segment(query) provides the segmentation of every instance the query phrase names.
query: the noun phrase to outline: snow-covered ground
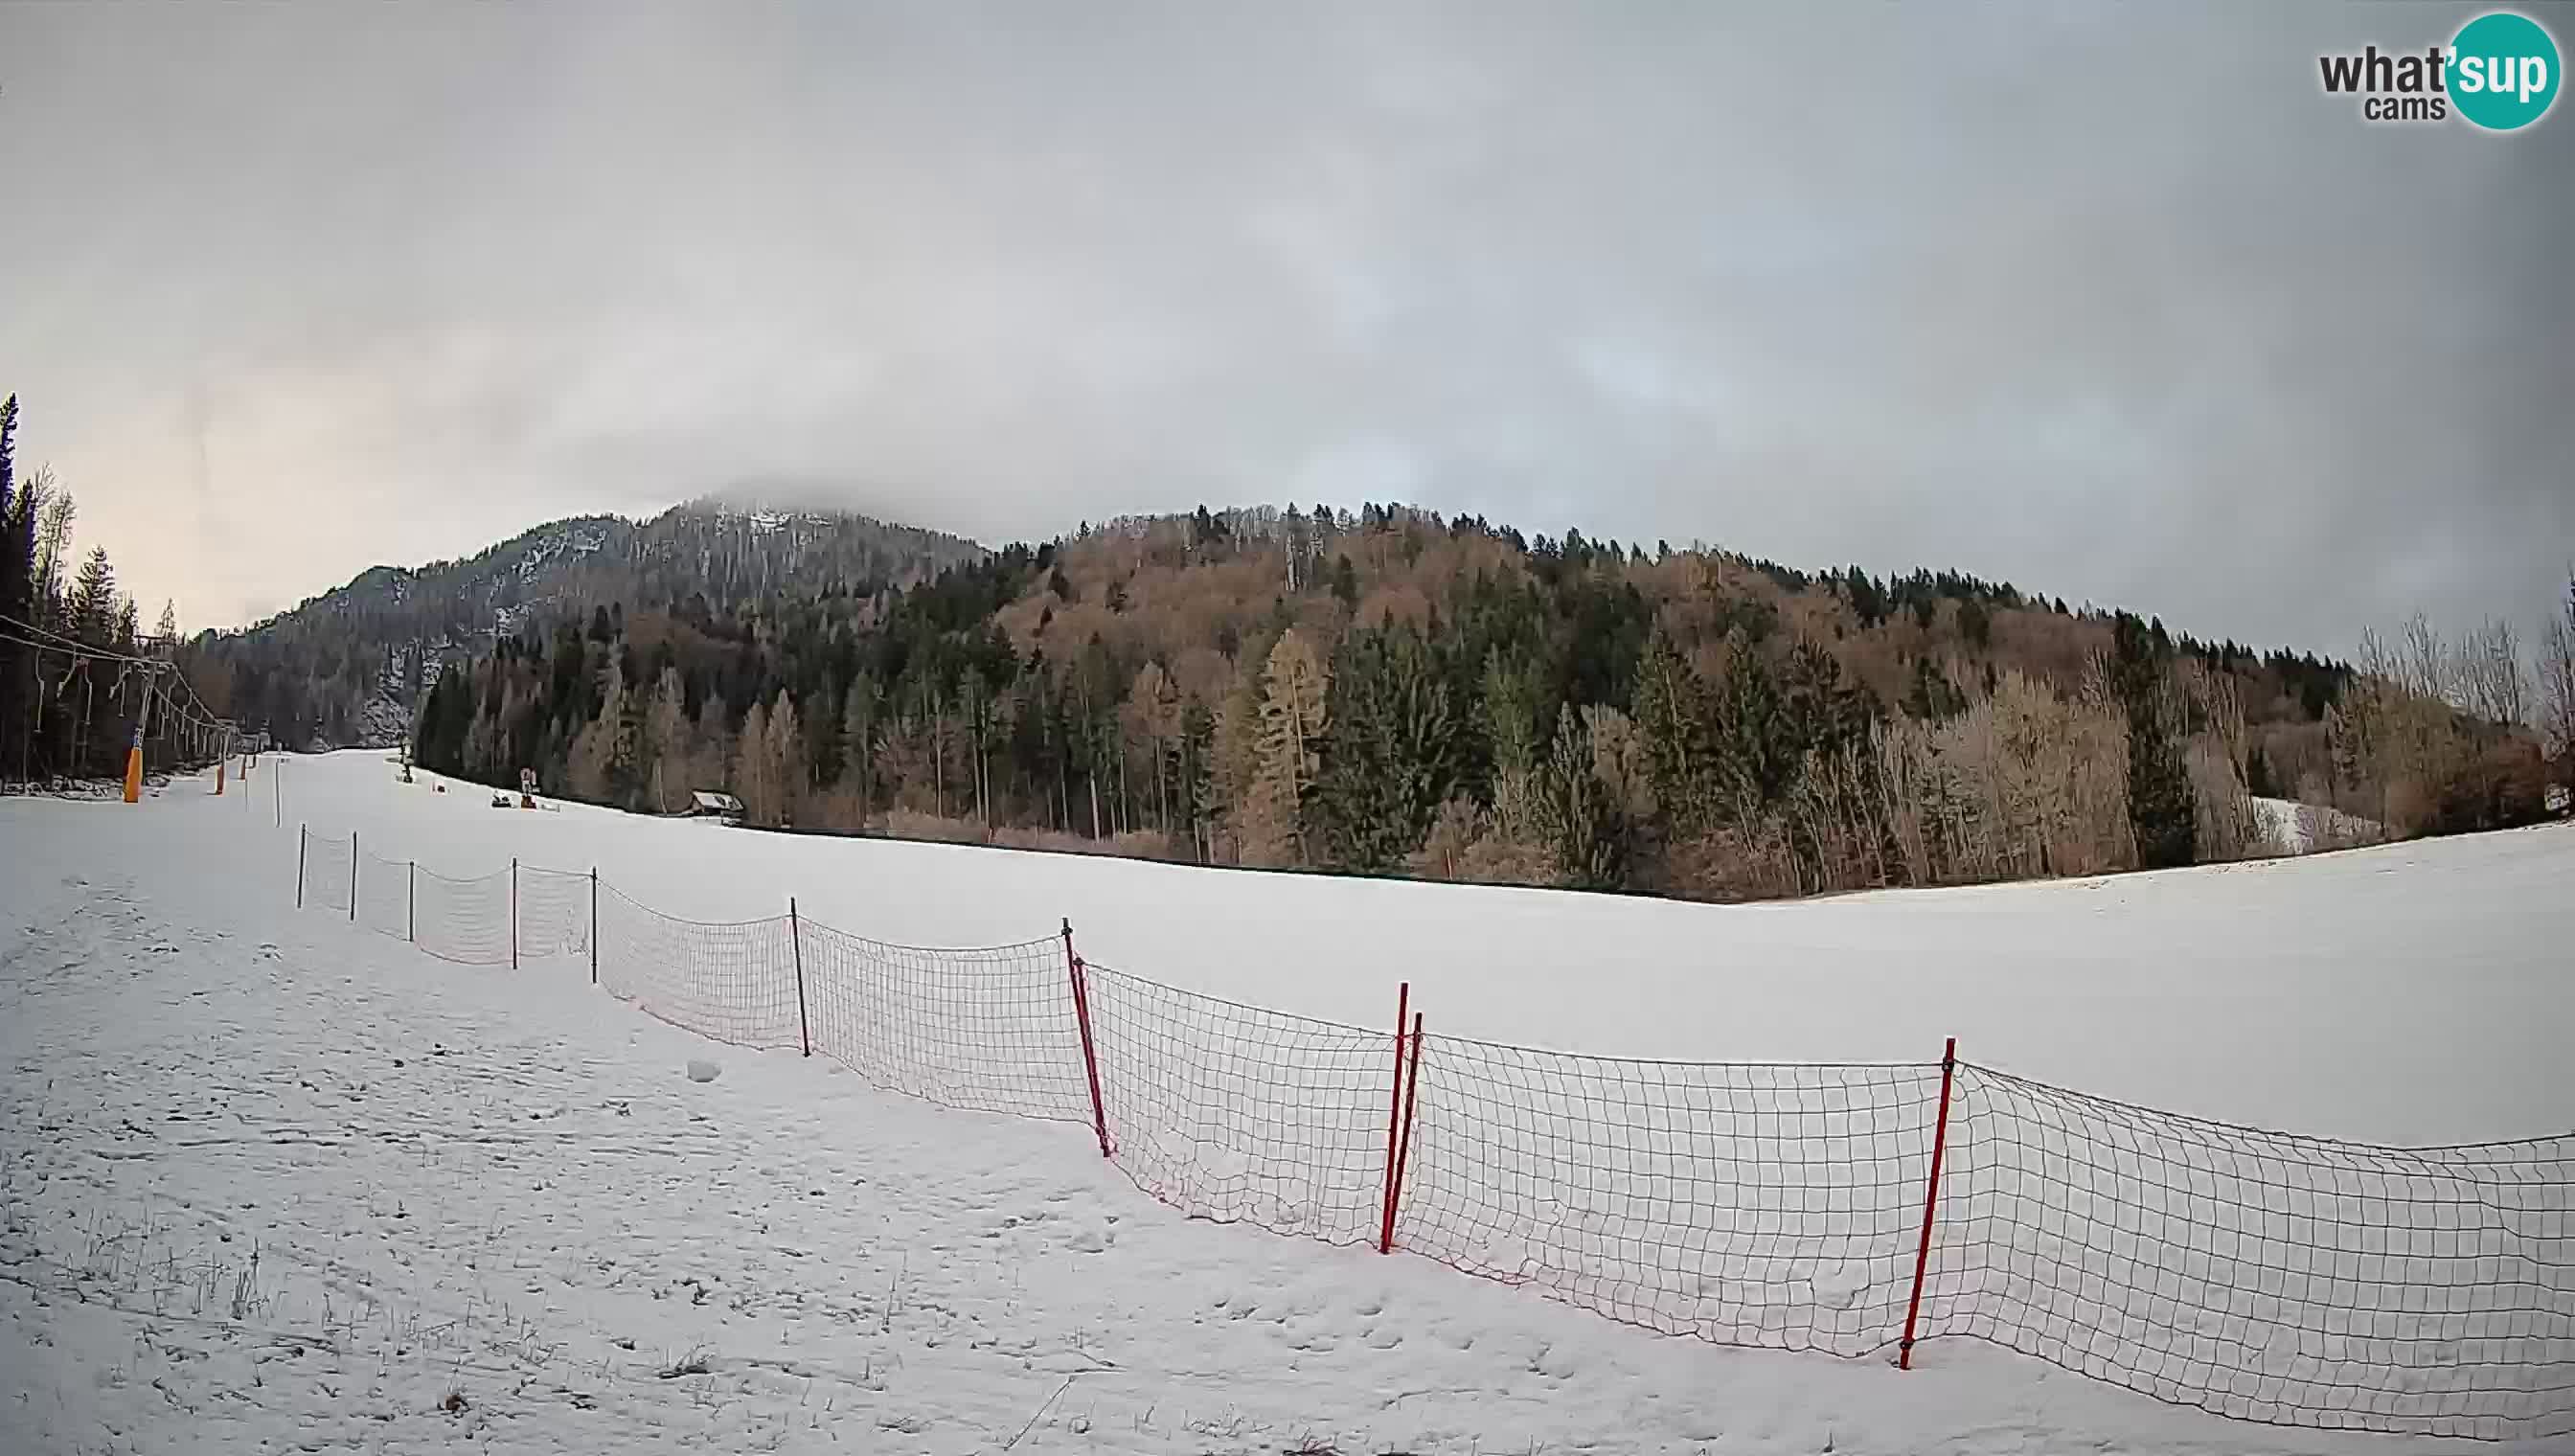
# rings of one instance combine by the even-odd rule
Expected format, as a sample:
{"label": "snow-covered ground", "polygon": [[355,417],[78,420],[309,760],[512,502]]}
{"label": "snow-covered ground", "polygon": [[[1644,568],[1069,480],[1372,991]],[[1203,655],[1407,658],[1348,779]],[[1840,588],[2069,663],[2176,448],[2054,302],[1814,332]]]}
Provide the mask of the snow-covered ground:
{"label": "snow-covered ground", "polygon": [[1091,957],[1159,979],[1372,1025],[1400,976],[1445,1029],[1597,1051],[1689,1056],[1928,1060],[1947,1031],[1977,1060],[2090,1090],[2230,1118],[2389,1141],[2494,1138],[2575,1127],[2575,1080],[2557,1068],[2575,1000],[2566,970],[2575,833],[2561,828],[2163,875],[1743,908],[1236,873],[1070,857],[774,836],[583,810],[499,812],[471,786],[400,785],[380,753],[264,763],[248,798],[186,779],[144,804],[0,802],[0,1451],[279,1449],[1135,1451],[2395,1451],[2393,1439],[2247,1425],[2152,1402],[1969,1340],[1925,1344],[1915,1366],[1719,1348],[1628,1328],[1433,1264],[1188,1220],[1137,1192],[1080,1130],[940,1108],[878,1092],[824,1060],[719,1049],[602,996],[560,961],[521,973],[450,965],[293,902],[298,821],[451,874],[529,863],[588,868],[655,907],[713,920],[782,910],[913,943],[988,943],[1043,935],[1070,914]]}
{"label": "snow-covered ground", "polygon": [[[1046,935],[1070,917],[1088,958],[1163,981],[1300,1014],[1370,1026],[1387,1024],[1402,979],[1435,1030],[1602,1054],[1723,1060],[1932,1061],[1952,1034],[1965,1058],[2089,1092],[2220,1119],[2375,1142],[2434,1143],[2555,1134],[2575,1127],[2575,1077],[2560,1069],[2575,1007],[2564,947],[2575,942],[2575,824],[2189,870],[1733,906],[1533,890],[1207,869],[1102,857],[749,832],[701,820],[650,820],[576,804],[541,813],[491,809],[488,788],[399,783],[386,755],[352,750],[261,767],[248,799],[195,809],[284,824],[288,856],[298,822],[452,875],[526,863],[598,872],[640,901],[672,914],[717,920],[781,913],[792,894],[815,919],[898,942],[991,945]],[[292,894],[293,867],[270,864],[275,894]]]}

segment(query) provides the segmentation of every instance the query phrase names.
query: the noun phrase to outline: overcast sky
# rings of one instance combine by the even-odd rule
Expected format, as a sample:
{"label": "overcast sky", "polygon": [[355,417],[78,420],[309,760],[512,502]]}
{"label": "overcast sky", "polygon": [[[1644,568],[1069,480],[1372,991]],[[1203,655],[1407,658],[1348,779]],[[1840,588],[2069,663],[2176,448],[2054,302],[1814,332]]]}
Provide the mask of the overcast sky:
{"label": "overcast sky", "polygon": [[564,513],[645,513],[744,481],[802,482],[868,513],[996,541],[1054,536],[1083,519],[1229,503],[1402,500],[1554,534],[1716,544],[1798,565],[1951,566],[2067,598],[2133,606],[2200,633],[2337,650],[2418,608],[2455,628],[2492,613],[2537,622],[2575,550],[2575,101],[2526,134],[2371,124],[2317,85],[2319,50],[2424,49],[2456,28],[2457,9],[2130,6],[2117,11],[1644,4],[1509,6],[1112,5],[0,7],[0,386],[22,396],[21,467],[49,464],[151,615],[172,595],[189,627],[243,623],[385,563],[457,556]]}

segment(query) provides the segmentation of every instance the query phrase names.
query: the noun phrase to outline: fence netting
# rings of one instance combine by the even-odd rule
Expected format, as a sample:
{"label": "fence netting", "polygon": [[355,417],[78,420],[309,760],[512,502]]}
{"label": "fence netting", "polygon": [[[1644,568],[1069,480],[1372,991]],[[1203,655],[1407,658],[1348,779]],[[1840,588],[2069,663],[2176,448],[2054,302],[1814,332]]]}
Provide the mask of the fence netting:
{"label": "fence netting", "polygon": [[1107,1127],[1119,1166],[1147,1192],[1195,1216],[1310,1236],[1340,1245],[1376,1239],[1379,1233],[1395,1061],[1393,1030],[1372,1031],[1246,1006],[1090,965],[1086,982]]}
{"label": "fence netting", "polygon": [[2148,1395],[2250,1421],[2490,1439],[2575,1436],[2575,1138],[2435,1149],[2382,1148],[2266,1132],[2134,1107],[1967,1065],[1953,1100],[1933,1262],[1924,1287],[1923,1333],[1979,1337]]}
{"label": "fence netting", "polygon": [[756,1049],[800,1049],[803,1045],[795,945],[788,916],[737,922],[701,922],[661,914],[603,882],[599,887],[599,964],[601,985],[651,1015],[718,1041]]}
{"label": "fence netting", "polygon": [[[1392,1240],[1398,1247],[1640,1327],[1717,1342],[1858,1357],[1890,1352],[1904,1331],[1917,1254],[1924,1258],[1917,1339],[1978,1338],[2159,1399],[2249,1421],[2413,1435],[2549,1441],[2575,1436],[2575,1136],[2452,1148],[2392,1149],[2266,1132],[2125,1105],[1958,1062],[1928,1247],[1921,1224],[1942,1097],[1941,1066],[1696,1063],[1583,1056],[1431,1034],[1420,1039]],[[965,950],[897,946],[789,915],[713,924],[658,913],[590,873],[522,867],[456,880],[307,832],[300,897],[453,961],[489,966],[593,956],[601,985],[656,1017],[720,1042],[831,1055],[876,1085],[953,1107],[1086,1124],[1095,1116],[1080,1013],[1087,1003],[1104,1125],[1117,1166],[1142,1189],[1190,1215],[1353,1245],[1380,1236],[1397,1081],[1397,1035],[1239,1004],[1093,965],[1076,981],[1064,939]]]}
{"label": "fence netting", "polygon": [[344,915],[350,913],[353,892],[352,871],[356,847],[350,838],[314,834],[308,830],[300,830],[299,872],[301,876],[300,899],[306,907],[336,910]]}
{"label": "fence netting", "polygon": [[1900,1330],[1911,1284],[1940,1079],[1938,1067],[1709,1064],[1607,1059],[1435,1036],[1423,1040],[1412,1151],[1399,1210],[1402,1243],[1462,1270],[1535,1289],[1625,1323],[1732,1344],[1862,1355],[1890,1344]]}
{"label": "fence netting", "polygon": [[591,945],[595,876],[591,873],[522,866],[518,867],[516,944],[522,961],[560,956],[587,956]]}
{"label": "fence netting", "polygon": [[413,870],[413,936],[419,949],[446,960],[470,965],[507,966],[512,963],[511,875],[507,869],[472,878],[448,878],[423,867]]}
{"label": "fence netting", "polygon": [[903,946],[872,940],[805,919],[799,924],[813,1051],[837,1059],[876,1085],[956,1108],[1089,1123],[1091,1111],[1065,946],[1055,938],[991,948],[943,949]]}
{"label": "fence netting", "polygon": [[389,860],[362,849],[356,882],[358,922],[367,928],[398,939],[410,939],[412,907],[412,867],[406,862]]}

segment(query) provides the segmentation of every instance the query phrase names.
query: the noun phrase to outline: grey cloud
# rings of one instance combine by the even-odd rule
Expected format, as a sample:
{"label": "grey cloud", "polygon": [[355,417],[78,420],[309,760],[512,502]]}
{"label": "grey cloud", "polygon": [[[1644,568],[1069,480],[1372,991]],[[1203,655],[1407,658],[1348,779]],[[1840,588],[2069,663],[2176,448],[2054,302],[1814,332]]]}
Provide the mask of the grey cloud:
{"label": "grey cloud", "polygon": [[[553,513],[653,508],[736,480],[805,482],[873,513],[996,539],[1052,535],[1083,519],[1212,503],[1405,498],[1554,533],[1714,542],[1801,565],[1948,566],[2150,611],[2199,632],[2334,648],[2418,608],[2452,623],[2541,612],[2575,545],[2569,120],[2520,136],[2368,125],[2315,85],[2318,50],[2430,44],[2457,20],[2439,7],[1784,8],[1766,16],[1640,3],[1589,7],[783,7],[191,12],[57,6],[0,13],[0,166],[11,192],[0,337],[33,459],[51,461],[137,586],[217,622],[296,599],[369,565],[465,552]],[[203,417],[208,497],[191,523],[197,442]]]}

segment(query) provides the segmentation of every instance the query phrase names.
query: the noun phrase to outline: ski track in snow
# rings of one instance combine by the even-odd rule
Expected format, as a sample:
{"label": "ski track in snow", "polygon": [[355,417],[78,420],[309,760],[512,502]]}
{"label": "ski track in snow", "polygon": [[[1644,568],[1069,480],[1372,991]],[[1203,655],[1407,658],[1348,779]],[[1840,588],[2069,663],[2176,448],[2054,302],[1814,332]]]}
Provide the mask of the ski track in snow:
{"label": "ski track in snow", "polygon": [[[2242,1425],[2152,1402],[1970,1341],[1925,1345],[1916,1367],[1719,1348],[1631,1329],[1431,1264],[1183,1219],[1145,1197],[1097,1156],[1086,1131],[945,1110],[877,1092],[825,1061],[720,1048],[616,1004],[563,961],[512,972],[453,967],[284,900],[294,836],[197,813],[46,801],[0,805],[11,882],[0,899],[0,1452],[520,1451],[1750,1452],[2394,1452],[2395,1439]],[[713,1084],[684,1076],[692,1055],[723,1064]],[[2403,1449],[2510,1449],[2412,1440]]]}

